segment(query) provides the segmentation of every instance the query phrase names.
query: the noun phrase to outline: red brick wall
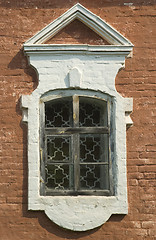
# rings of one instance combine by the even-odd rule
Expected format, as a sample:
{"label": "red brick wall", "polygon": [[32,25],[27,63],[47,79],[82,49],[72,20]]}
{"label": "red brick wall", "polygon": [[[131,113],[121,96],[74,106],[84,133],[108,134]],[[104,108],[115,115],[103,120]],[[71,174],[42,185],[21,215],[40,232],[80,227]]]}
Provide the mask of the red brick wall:
{"label": "red brick wall", "polygon": [[45,42],[47,44],[60,44],[63,42],[65,42],[67,44],[82,44],[99,45],[110,45],[107,41],[102,38],[97,34],[90,29],[85,25],[83,23],[76,19],[64,28],[52,38]]}
{"label": "red brick wall", "polygon": [[[132,116],[135,125],[127,131],[127,144],[128,158],[127,162],[129,215],[112,216],[107,223],[95,230],[80,233],[64,230],[57,226],[48,219],[43,212],[37,212],[27,211],[27,180],[28,176],[27,161],[27,140],[26,127],[21,124],[20,97],[23,94],[30,94],[37,85],[37,79],[34,71],[28,66],[27,61],[22,52],[22,44],[49,23],[58,17],[77,2],[76,0],[33,0],[29,1],[1,0],[0,3],[0,239],[5,240],[34,240],[38,239],[49,240],[73,239],[88,240],[94,239],[101,240],[154,240],[156,235],[156,120],[156,66],[155,62],[156,50],[156,6],[153,1],[130,1],[135,3],[131,6],[124,5],[124,1],[114,0],[102,0],[104,1],[87,0],[79,1],[80,3],[115,27],[119,32],[125,36],[135,45],[134,49],[133,58],[127,59],[125,69],[120,71],[116,79],[116,88],[124,97],[133,97],[134,101],[134,110]],[[77,39],[74,36],[72,41],[72,30],[67,29],[69,34],[71,31],[69,42],[81,41],[89,41],[83,39],[80,34]],[[63,35],[60,34],[58,40],[64,42]],[[99,38],[94,37],[94,44]]]}

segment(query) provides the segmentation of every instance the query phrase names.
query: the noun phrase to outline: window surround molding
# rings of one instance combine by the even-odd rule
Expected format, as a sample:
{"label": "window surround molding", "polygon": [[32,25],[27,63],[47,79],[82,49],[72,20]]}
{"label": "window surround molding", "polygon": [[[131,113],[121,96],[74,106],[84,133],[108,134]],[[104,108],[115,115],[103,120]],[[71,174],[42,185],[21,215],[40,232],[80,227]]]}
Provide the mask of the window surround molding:
{"label": "window surround molding", "polygon": [[[108,220],[112,214],[128,214],[126,164],[126,127],[133,125],[129,114],[132,112],[133,102],[131,98],[124,98],[116,91],[115,84],[115,78],[119,70],[124,68],[125,58],[132,56],[133,44],[103,20],[79,4],[77,4],[30,39],[24,45],[24,52],[28,58],[29,64],[36,70],[39,81],[38,87],[29,95],[23,95],[21,99],[21,104],[23,112],[23,122],[28,123],[28,210],[43,210],[50,219],[61,227],[75,231],[84,231],[98,227]],[[112,99],[113,128],[114,150],[111,149],[113,164],[114,195],[110,196],[42,196],[40,193],[40,184],[42,181],[40,174],[40,114],[41,104],[48,99],[54,99],[59,96],[71,96],[78,93],[82,96],[87,96],[102,99]],[[110,43],[110,45],[102,45],[96,46],[86,45],[46,44],[46,41],[52,37],[67,25],[75,19],[78,19]]]}

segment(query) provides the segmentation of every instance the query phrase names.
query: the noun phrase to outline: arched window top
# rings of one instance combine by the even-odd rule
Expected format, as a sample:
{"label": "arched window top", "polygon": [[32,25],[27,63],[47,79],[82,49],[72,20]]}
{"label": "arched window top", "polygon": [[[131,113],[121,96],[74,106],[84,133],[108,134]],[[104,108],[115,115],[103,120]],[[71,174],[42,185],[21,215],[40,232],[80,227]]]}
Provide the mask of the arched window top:
{"label": "arched window top", "polygon": [[69,97],[65,97],[45,102],[45,126],[48,127],[70,127],[74,126],[74,120],[72,116],[73,114],[73,109],[74,107],[78,109],[76,114],[79,114],[79,124],[78,122],[79,127],[97,127],[107,125],[107,115],[106,117],[107,111],[107,102],[95,99],[95,98],[79,96],[77,99],[77,101],[73,102],[73,100],[71,96]]}
{"label": "arched window top", "polygon": [[74,95],[76,95],[84,99],[84,98],[90,102],[91,101],[95,103],[100,105],[100,103],[102,104],[105,100],[105,102],[110,101],[115,96],[110,94],[99,91],[97,91],[86,89],[68,88],[70,89],[61,89],[51,90],[44,93],[40,98],[41,102],[45,102],[58,101],[56,100],[64,98],[64,100],[73,96]]}

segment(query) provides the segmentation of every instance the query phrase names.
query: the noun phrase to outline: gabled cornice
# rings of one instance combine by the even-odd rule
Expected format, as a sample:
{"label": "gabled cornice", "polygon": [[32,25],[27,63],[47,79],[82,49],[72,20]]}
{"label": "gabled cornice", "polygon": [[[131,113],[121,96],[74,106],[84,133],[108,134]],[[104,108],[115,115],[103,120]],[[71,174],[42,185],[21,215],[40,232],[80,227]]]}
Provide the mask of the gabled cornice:
{"label": "gabled cornice", "polygon": [[81,4],[78,3],[75,5],[70,9],[58,18],[48,25],[35,35],[27,41],[25,42],[24,47],[26,47],[34,45],[42,45],[43,46],[46,41],[47,41],[55,35],[66,26],[76,19],[77,19],[86,25],[104,39],[111,44],[111,45],[106,45],[112,47],[112,45],[113,45],[118,46],[123,46],[130,47],[132,51],[133,44],[127,39],[123,36],[111,26],[99,17],[81,5]]}

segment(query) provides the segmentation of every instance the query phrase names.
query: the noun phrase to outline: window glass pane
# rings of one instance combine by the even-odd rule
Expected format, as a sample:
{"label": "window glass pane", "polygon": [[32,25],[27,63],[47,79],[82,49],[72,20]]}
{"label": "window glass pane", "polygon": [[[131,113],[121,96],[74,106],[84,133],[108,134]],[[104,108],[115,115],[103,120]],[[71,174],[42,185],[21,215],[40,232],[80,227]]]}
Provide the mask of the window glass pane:
{"label": "window glass pane", "polygon": [[80,189],[83,190],[108,190],[109,188],[108,175],[109,177],[108,169],[108,165],[101,165],[103,164],[95,165],[91,165],[88,164],[84,165],[80,165]]}
{"label": "window glass pane", "polygon": [[93,100],[91,100],[88,98],[81,98],[80,96],[79,119],[79,126],[82,127],[95,127],[104,125],[102,110],[101,105],[98,104],[93,102]]}
{"label": "window glass pane", "polygon": [[108,162],[108,135],[106,134],[81,134],[80,137],[80,162],[92,162],[90,163],[97,162]]}
{"label": "window glass pane", "polygon": [[68,162],[70,159],[70,137],[66,137],[52,136],[47,136],[47,161],[50,162]]}
{"label": "window glass pane", "polygon": [[[45,147],[44,151],[45,155],[44,160],[43,178],[45,182],[45,190],[46,194],[59,191],[59,194],[64,191],[72,190],[76,189],[83,191],[109,190],[109,135],[101,133],[99,130],[101,126],[108,126],[107,102],[87,97],[83,97],[77,97],[77,101],[74,102],[73,97],[66,97],[48,102],[45,103],[45,129],[45,141]],[[78,116],[76,126],[74,123],[74,115]],[[61,127],[64,128],[69,127],[69,129],[65,129],[65,133],[61,132]],[[72,129],[73,125],[77,130]],[[97,129],[99,133],[95,133]]]}
{"label": "window glass pane", "polygon": [[71,98],[62,98],[64,99],[52,101],[45,103],[45,127],[67,127],[71,126],[72,116],[72,103]]}
{"label": "window glass pane", "polygon": [[73,183],[72,184],[73,175],[72,177],[73,171],[73,166],[71,165],[55,164],[48,164],[45,166],[46,178],[46,187],[47,187],[54,190],[67,190],[72,189]]}

